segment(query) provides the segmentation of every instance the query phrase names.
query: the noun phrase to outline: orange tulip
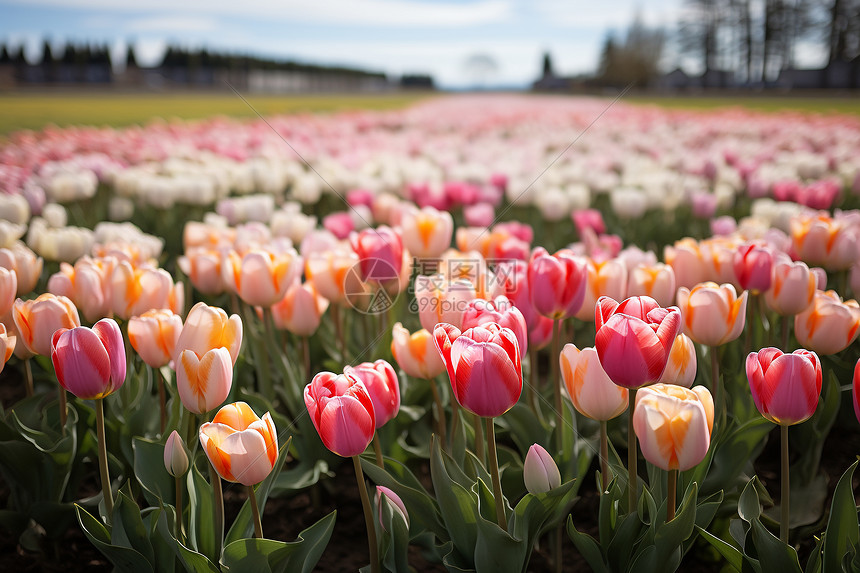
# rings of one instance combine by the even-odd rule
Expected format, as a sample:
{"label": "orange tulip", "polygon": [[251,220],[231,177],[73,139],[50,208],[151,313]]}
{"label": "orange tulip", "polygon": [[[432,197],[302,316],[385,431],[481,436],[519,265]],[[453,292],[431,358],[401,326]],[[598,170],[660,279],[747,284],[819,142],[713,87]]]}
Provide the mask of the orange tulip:
{"label": "orange tulip", "polygon": [[15,271],[17,282],[17,293],[19,297],[28,294],[34,290],[42,272],[43,264],[43,259],[39,257],[22,243],[19,241],[13,244],[11,248],[0,248],[0,267]]}
{"label": "orange tulip", "polygon": [[676,338],[670,351],[668,362],[663,374],[659,381],[660,383],[673,384],[690,388],[696,376],[697,366],[697,359],[695,346],[690,338],[683,334],[679,334]]}
{"label": "orange tulip", "polygon": [[667,307],[672,305],[675,299],[676,290],[674,269],[668,265],[660,263],[651,265],[639,264],[629,272],[626,296],[648,296],[655,299],[660,306]]}
{"label": "orange tulip", "polygon": [[19,342],[22,342],[31,353],[47,356],[51,356],[51,340],[55,331],[61,328],[71,329],[80,326],[80,321],[77,309],[67,297],[46,293],[33,300],[24,301],[19,299],[14,303],[12,312],[14,321],[20,336]]}
{"label": "orange tulip", "polygon": [[707,270],[704,257],[698,242],[694,239],[688,237],[678,241],[672,246],[667,246],[664,250],[664,256],[666,263],[672,267],[676,281],[676,285],[691,288],[695,285],[706,280]]}
{"label": "orange tulip", "polygon": [[16,298],[17,286],[17,276],[14,270],[7,269],[0,266],[0,316],[4,316],[9,313]]}
{"label": "orange tulip", "polygon": [[245,402],[237,402],[225,406],[219,410],[211,423],[205,423],[200,427],[199,434],[201,444],[208,458],[220,476],[227,481],[241,483],[247,486],[252,486],[263,481],[273,469],[278,457],[278,441],[276,429],[271,416],[268,412],[260,419]]}
{"label": "orange tulip", "polygon": [[596,349],[590,347],[579,350],[574,344],[566,344],[559,358],[562,376],[569,398],[578,412],[594,420],[607,421],[618,416],[628,408],[628,390],[612,381],[602,367]]}
{"label": "orange tulip", "polygon": [[131,345],[145,363],[153,368],[159,368],[169,363],[175,353],[176,344],[179,338],[182,328],[182,320],[180,316],[175,314],[170,309],[153,309],[130,319],[128,325],[128,337]]}
{"label": "orange tulip", "polygon": [[60,263],[60,271],[51,276],[48,282],[48,291],[52,293],[70,298],[83,313],[85,318],[89,321],[94,322],[111,315],[111,299],[110,279],[116,260],[112,258],[106,259],[95,259],[85,256],[75,262],[74,266],[64,263]]}
{"label": "orange tulip", "polygon": [[361,278],[358,254],[342,249],[336,249],[324,252],[311,254],[305,262],[305,271],[306,279],[313,284],[321,295],[334,304],[343,305],[347,303],[347,294],[352,295],[364,292],[365,286]]}
{"label": "orange tulip", "polygon": [[587,260],[587,282],[583,304],[574,316],[580,320],[593,321],[596,302],[601,296],[608,296],[616,300],[624,300],[627,296],[627,288],[628,276],[627,267],[621,259],[612,259],[604,261],[596,261],[592,259]]}
{"label": "orange tulip", "polygon": [[229,353],[226,348],[220,347],[208,351],[201,355],[187,349],[181,352],[176,363],[176,379],[177,389],[181,400],[186,409],[196,414],[203,414],[210,411],[224,402],[229,394],[232,384],[232,365]]}
{"label": "orange tulip", "polygon": [[436,348],[433,336],[425,329],[421,329],[412,334],[398,322],[393,326],[391,349],[394,358],[406,374],[416,378],[433,379],[445,370],[445,366]]}
{"label": "orange tulip", "polygon": [[790,227],[793,247],[799,258],[811,265],[819,265],[828,270],[842,270],[847,269],[856,262],[858,253],[860,239],[856,229],[845,220],[834,219],[825,214],[796,217],[791,220]]}
{"label": "orange tulip", "polygon": [[826,355],[838,353],[849,346],[857,337],[860,332],[860,308],[856,300],[843,301],[835,291],[817,291],[812,303],[807,309],[795,316],[795,334],[799,343],[805,348],[812,350],[820,355]]}
{"label": "orange tulip", "polygon": [[231,251],[222,258],[221,270],[224,283],[229,290],[236,293],[245,302],[254,306],[270,307],[283,298],[294,279],[298,277],[301,271],[301,259],[293,248],[283,253],[260,249],[254,249],[241,256],[235,251]]}
{"label": "orange tulip", "polygon": [[638,390],[634,411],[634,428],[644,456],[649,462],[665,470],[688,470],[703,460],[709,448],[714,416],[714,404],[710,392],[701,385],[691,389],[669,384],[656,384]]}
{"label": "orange tulip", "polygon": [[111,306],[116,315],[126,320],[132,316],[140,315],[149,310],[156,309],[169,308],[178,314],[182,313],[184,305],[184,292],[181,282],[174,285],[172,277],[164,270],[147,265],[135,268],[130,263],[123,261],[114,268],[110,279],[111,289]]}
{"label": "orange tulip", "polygon": [[432,207],[425,207],[422,209],[412,208],[403,213],[401,223],[403,243],[408,251],[418,257],[424,258],[431,257],[437,257],[450,247],[453,230],[453,220],[449,212],[439,211]]}
{"label": "orange tulip", "polygon": [[16,336],[12,333],[7,331],[6,326],[2,323],[0,323],[0,372],[2,372],[3,368],[12,355],[16,344]]}
{"label": "orange tulip", "polygon": [[271,307],[272,315],[276,327],[283,330],[287,330],[299,336],[310,336],[314,334],[320,325],[321,319],[328,307],[329,303],[324,297],[320,296],[313,284],[309,282],[302,283],[297,277],[282,299]]}
{"label": "orange tulip", "polygon": [[221,273],[221,254],[217,251],[204,248],[191,248],[186,251],[185,255],[178,258],[177,262],[181,270],[189,279],[194,287],[201,293],[207,295],[216,295],[221,293],[226,289]]}
{"label": "orange tulip", "polygon": [[176,354],[180,353],[184,350],[192,350],[200,357],[210,350],[222,347],[226,348],[233,363],[237,360],[242,341],[243,331],[242,322],[238,315],[234,314],[228,317],[227,313],[221,308],[209,306],[202,302],[193,307],[186,318],[185,323],[176,344],[175,350]]}
{"label": "orange tulip", "polygon": [[712,282],[705,282],[694,287],[691,291],[684,287],[678,290],[677,299],[683,318],[683,331],[695,342],[710,346],[719,346],[738,338],[744,327],[748,293],[745,291],[739,298],[732,284],[718,285]]}

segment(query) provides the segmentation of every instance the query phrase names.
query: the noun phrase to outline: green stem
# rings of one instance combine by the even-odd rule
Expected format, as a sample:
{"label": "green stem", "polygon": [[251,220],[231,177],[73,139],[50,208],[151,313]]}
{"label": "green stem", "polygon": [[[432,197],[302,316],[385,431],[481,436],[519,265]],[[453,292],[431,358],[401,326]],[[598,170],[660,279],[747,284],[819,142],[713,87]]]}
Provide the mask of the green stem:
{"label": "green stem", "polygon": [[381,449],[380,440],[378,431],[374,433],[372,441],[373,448],[375,453],[376,463],[380,468],[384,469],[384,460],[383,455]]}
{"label": "green stem", "polygon": [[254,537],[258,539],[263,539],[263,535],[261,517],[255,492],[253,486],[247,486],[248,496],[251,503],[253,521],[254,525]]}
{"label": "green stem", "polygon": [[667,515],[666,522],[668,522],[675,518],[676,504],[676,495],[678,474],[678,470],[669,470],[668,474],[667,485],[668,492],[667,493]]}
{"label": "green stem", "polygon": [[214,529],[215,541],[217,549],[217,555],[220,556],[222,551],[224,534],[224,509],[221,479],[215,468],[210,462],[209,467],[210,479],[213,491],[214,507]]}
{"label": "green stem", "polygon": [[532,345],[530,345],[527,351],[529,360],[529,381],[526,385],[526,400],[529,407],[533,413],[537,414],[535,403],[535,397],[534,393],[538,383],[538,371],[537,364],[538,360],[537,349]]}
{"label": "green stem", "polygon": [[438,387],[435,379],[429,379],[432,392],[437,416],[436,417],[437,432],[439,437],[441,445],[446,443],[446,427],[445,414]]}
{"label": "green stem", "polygon": [[335,328],[335,333],[337,348],[340,354],[340,359],[342,363],[346,364],[346,345],[344,337],[342,317],[340,307],[336,304],[331,304],[331,313]]}
{"label": "green stem", "polygon": [[628,499],[629,506],[627,510],[631,513],[636,510],[637,488],[637,442],[634,427],[633,417],[635,404],[636,389],[630,389],[628,395],[629,395],[628,416]]}
{"label": "green stem", "polygon": [[788,347],[789,343],[791,323],[791,317],[787,315],[782,317],[781,341],[781,345],[780,349],[784,352],[788,352],[790,351]]}
{"label": "green stem", "polygon": [[154,368],[154,373],[156,377],[156,382],[159,396],[160,418],[160,432],[163,436],[167,421],[166,396],[163,378],[160,369]]}
{"label": "green stem", "polygon": [[507,533],[507,523],[504,506],[504,498],[502,492],[499,471],[494,428],[493,418],[485,418],[488,452],[495,502],[497,518],[499,526]]}
{"label": "green stem", "polygon": [[551,382],[554,388],[556,423],[556,449],[560,450],[562,445],[563,425],[563,409],[561,389],[561,382],[559,374],[560,338],[561,321],[555,318],[553,328],[551,359]]}
{"label": "green stem", "polygon": [[362,505],[367,533],[370,558],[371,573],[380,573],[380,567],[375,526],[369,499],[359,456],[353,456],[352,458]]}
{"label": "green stem", "polygon": [[460,417],[460,408],[455,396],[454,397],[452,392],[451,400],[450,400],[452,412],[452,419],[450,435],[450,444],[452,448],[457,435],[459,429]]}
{"label": "green stem", "polygon": [[475,453],[480,462],[486,466],[484,451],[484,435],[480,417],[473,414],[473,425],[475,436]]}
{"label": "green stem", "polygon": [[601,478],[601,485],[602,487],[601,494],[607,491],[610,479],[608,459],[608,440],[607,423],[605,420],[601,420],[600,425],[600,456]]}
{"label": "green stem", "polygon": [[61,431],[62,436],[65,437],[66,433],[67,409],[67,397],[65,388],[58,384],[59,412]]}
{"label": "green stem", "polygon": [[181,476],[175,476],[175,507],[176,511],[175,522],[175,538],[180,541],[183,541],[182,537],[183,515],[183,489],[182,482],[183,480]]}
{"label": "green stem", "polygon": [[31,363],[31,359],[24,359],[24,365],[26,385],[26,397],[32,397],[34,393],[34,387],[32,369]]}
{"label": "green stem", "polygon": [[305,379],[309,381],[311,377],[311,366],[310,349],[309,338],[305,336],[300,337],[302,349],[304,369]]}
{"label": "green stem", "polygon": [[780,425],[781,445],[781,496],[780,519],[780,538],[783,543],[788,543],[789,531],[789,464],[788,429],[788,425]]}
{"label": "green stem", "polygon": [[719,359],[719,347],[709,347],[710,360],[711,362],[711,381],[713,398],[718,420],[722,421],[726,413],[726,408],[724,402],[724,394],[720,382]]}
{"label": "green stem", "polygon": [[[100,476],[108,524],[111,521],[113,509],[113,503],[111,485],[108,466],[105,433],[104,410],[103,399],[96,399],[96,418],[97,430],[99,466]],[[61,388],[61,393],[65,395],[65,390]]]}

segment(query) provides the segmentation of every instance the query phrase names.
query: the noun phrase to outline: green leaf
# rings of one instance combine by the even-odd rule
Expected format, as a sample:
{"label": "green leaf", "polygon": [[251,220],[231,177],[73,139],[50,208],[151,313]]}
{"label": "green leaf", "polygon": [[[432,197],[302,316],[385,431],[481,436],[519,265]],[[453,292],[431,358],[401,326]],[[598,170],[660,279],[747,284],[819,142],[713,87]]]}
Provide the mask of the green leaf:
{"label": "green leaf", "polygon": [[[280,448],[277,461],[275,466],[267,477],[256,487],[255,492],[258,503],[259,510],[261,517],[264,513],[266,503],[273,485],[284,465],[286,461],[288,451],[293,437],[291,435]],[[246,500],[228,532],[225,539],[225,546],[239,539],[251,537],[253,530],[252,510],[250,500]]]}
{"label": "green leaf", "polygon": [[75,507],[79,523],[85,535],[96,548],[115,566],[117,570],[124,573],[153,572],[153,568],[144,556],[134,549],[127,547],[111,544],[111,535],[105,526],[82,507],[76,504]]}
{"label": "green leaf", "polygon": [[738,515],[745,521],[749,523],[758,520],[761,514],[761,508],[758,495],[756,491],[755,481],[757,481],[757,477],[753,477],[744,488],[738,501]]}
{"label": "green leaf", "polygon": [[166,470],[164,464],[164,443],[139,437],[134,437],[132,441],[132,448],[134,456],[134,474],[143,491],[145,498],[150,505],[157,506],[160,502],[171,505],[175,504],[175,480]]}
{"label": "green leaf", "polygon": [[328,545],[336,521],[337,511],[333,511],[322,519],[301,532],[298,537],[296,543],[300,544],[296,552],[292,554],[286,565],[286,571],[292,572],[311,573]]}
{"label": "green leaf", "polygon": [[174,538],[170,529],[166,516],[166,512],[162,512],[158,519],[157,530],[162,540],[173,548],[176,556],[180,561],[183,568],[190,573],[221,573],[219,569],[205,556],[189,548]]}
{"label": "green leaf", "polygon": [[801,570],[797,554],[794,548],[784,543],[767,530],[759,520],[755,519],[752,523],[752,536],[756,549],[763,573],[800,573]]}
{"label": "green leaf", "polygon": [[705,529],[697,525],[696,529],[702,538],[706,541],[723,556],[732,567],[739,572],[743,572],[744,562],[744,556],[739,549],[710,533]]}
{"label": "green leaf", "polygon": [[573,523],[572,515],[567,519],[567,531],[568,535],[580,553],[595,573],[611,573],[605,562],[603,556],[600,546],[594,538],[589,535],[577,531]]}
{"label": "green leaf", "polygon": [[189,524],[188,534],[190,547],[208,557],[213,563],[218,561],[214,524],[214,503],[212,486],[204,478],[195,465],[192,464],[186,478],[189,503]]}
{"label": "green leaf", "polygon": [[692,534],[694,530],[696,511],[696,501],[698,489],[697,484],[693,483],[688,489],[675,518],[668,522],[657,526],[655,535],[656,559],[658,570],[674,570],[667,565],[671,557]]}
{"label": "green leaf", "polygon": [[860,545],[860,529],[852,484],[853,476],[858,464],[856,460],[842,475],[837,485],[833,495],[829,519],[823,543],[823,571],[838,571],[842,566],[843,557],[848,553],[849,548]]}
{"label": "green leaf", "polygon": [[[477,504],[477,500],[473,493],[452,479],[447,470],[443,459],[440,444],[434,435],[432,440],[431,453],[431,476],[442,516],[456,551],[463,558],[472,561],[477,541],[477,525],[479,517]],[[460,479],[466,479],[463,474]]]}
{"label": "green leaf", "polygon": [[150,564],[155,568],[155,561],[153,549],[148,537],[148,533],[143,523],[138,505],[121,489],[116,497],[112,520],[111,543],[115,545],[132,548],[145,557]]}
{"label": "green leaf", "polygon": [[232,572],[254,571],[259,572],[285,571],[285,562],[297,548],[296,544],[266,539],[247,538],[249,539],[240,539],[229,544],[224,549],[221,562],[225,571]]}

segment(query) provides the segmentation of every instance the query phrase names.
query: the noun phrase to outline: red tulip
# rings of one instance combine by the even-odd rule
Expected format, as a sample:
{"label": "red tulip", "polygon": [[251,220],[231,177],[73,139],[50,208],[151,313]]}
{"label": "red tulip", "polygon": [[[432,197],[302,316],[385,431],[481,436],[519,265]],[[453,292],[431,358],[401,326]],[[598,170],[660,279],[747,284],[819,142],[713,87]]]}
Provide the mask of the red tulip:
{"label": "red tulip", "polygon": [[373,404],[375,419],[375,427],[379,428],[397,415],[400,407],[400,389],[397,374],[388,362],[380,359],[372,363],[367,361],[355,367],[347,366],[343,373],[351,375],[363,382],[367,390]]}
{"label": "red tulip", "polygon": [[525,319],[521,311],[505,296],[498,296],[492,301],[477,299],[470,301],[464,312],[462,319],[462,326],[464,330],[490,322],[494,322],[513,331],[519,344],[520,356],[524,356],[527,350],[528,332]]}
{"label": "red tulip", "polygon": [[749,354],[746,360],[746,371],[754,401],[761,415],[778,425],[791,425],[801,423],[813,415],[817,406],[822,384],[822,371],[818,356],[813,352],[805,350],[797,350],[790,354],[785,354],[779,349],[770,347]]}
{"label": "red tulip", "polygon": [[855,366],[853,378],[853,390],[852,392],[855,415],[860,422],[860,359],[857,363]]}
{"label": "red tulip", "polygon": [[666,367],[672,347],[681,325],[681,316],[677,307],[662,308],[650,297],[642,296],[628,298],[620,304],[608,297],[602,297],[598,300],[595,312],[595,323],[597,330],[595,345],[602,367],[615,384],[633,389],[658,381]]}
{"label": "red tulip", "polygon": [[304,400],[311,419],[325,446],[334,453],[343,457],[351,457],[362,453],[370,443],[375,431],[375,417],[373,403],[364,383],[351,374],[336,375],[330,372],[322,372],[317,374],[304,390]]}
{"label": "red tulip", "polygon": [[519,399],[523,384],[519,344],[514,332],[493,322],[471,328],[463,332],[451,324],[441,323],[434,330],[435,343],[445,363],[456,399],[464,408],[482,417],[496,417],[510,409]]}
{"label": "red tulip", "polygon": [[95,399],[104,398],[120,388],[125,381],[126,371],[126,354],[121,332],[115,321],[111,319],[102,319],[91,328],[77,327],[70,329],[61,328],[55,331],[51,340],[51,356],[58,380],[62,387],[82,399]]}
{"label": "red tulip", "polygon": [[747,244],[739,247],[735,252],[733,262],[734,271],[740,286],[745,290],[751,290],[755,292],[763,292],[768,290],[772,284],[773,266],[773,256],[770,249],[752,244]]}
{"label": "red tulip", "polygon": [[528,265],[528,282],[531,301],[538,313],[553,319],[563,319],[574,315],[583,304],[587,279],[586,264],[569,250],[564,249],[550,256],[545,249],[538,247],[533,253]]}

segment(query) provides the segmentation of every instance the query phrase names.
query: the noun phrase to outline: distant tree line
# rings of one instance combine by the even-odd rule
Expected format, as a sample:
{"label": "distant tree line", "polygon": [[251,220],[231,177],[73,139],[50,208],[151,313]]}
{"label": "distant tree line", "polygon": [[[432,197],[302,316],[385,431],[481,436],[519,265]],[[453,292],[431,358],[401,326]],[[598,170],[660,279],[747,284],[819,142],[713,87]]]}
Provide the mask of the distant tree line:
{"label": "distant tree line", "polygon": [[773,84],[782,71],[798,67],[797,54],[800,48],[821,55],[826,69],[838,67],[858,73],[860,50],[860,0],[683,0],[682,9],[676,30],[650,28],[637,16],[624,33],[610,32],[604,40],[595,80],[604,85],[648,85],[661,74],[668,57],[677,65],[696,68],[703,78],[718,76],[731,78],[732,86],[752,86]]}

